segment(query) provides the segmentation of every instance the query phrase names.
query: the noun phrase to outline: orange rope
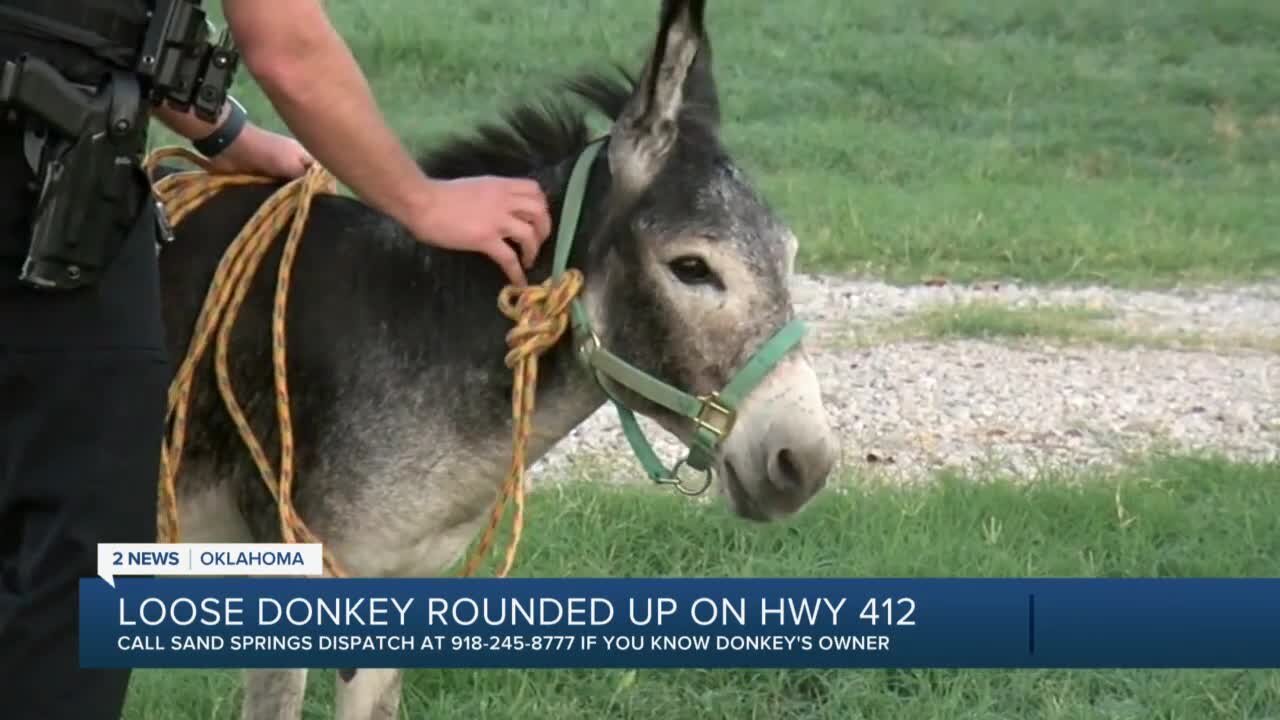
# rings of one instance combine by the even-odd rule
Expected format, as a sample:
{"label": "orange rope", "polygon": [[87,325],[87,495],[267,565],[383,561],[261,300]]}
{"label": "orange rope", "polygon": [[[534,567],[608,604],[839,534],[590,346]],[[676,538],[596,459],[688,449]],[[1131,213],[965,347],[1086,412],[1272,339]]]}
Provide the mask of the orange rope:
{"label": "orange rope", "polygon": [[[314,163],[303,176],[287,183],[258,209],[230,244],[214,274],[187,353],[169,388],[167,421],[172,421],[171,435],[162,442],[160,491],[159,541],[176,543],[180,536],[176,484],[181,462],[193,374],[216,329],[215,370],[220,394],[267,487],[277,504],[284,542],[320,543],[292,505],[293,459],[294,451],[286,368],[285,320],[291,268],[312,201],[316,192],[336,193],[336,181],[321,167]],[[568,304],[582,286],[582,276],[573,270],[556,283],[523,288],[506,287],[499,296],[499,309],[517,323],[508,335],[507,365],[514,370],[512,463],[493,508],[489,524],[462,574],[470,576],[489,548],[509,499],[514,495],[516,507],[512,536],[499,577],[505,577],[513,562],[523,527],[525,450],[533,412],[538,356],[554,345],[567,327]],[[261,260],[272,242],[286,226],[290,228],[278,271],[272,322],[272,359],[280,437],[280,468],[278,480],[232,389],[227,362],[227,348],[234,321]],[[164,148],[151,153],[144,164],[150,176],[163,159],[181,156],[202,170],[178,172],[154,182],[154,190],[171,225],[175,227],[192,211],[225,187],[278,182],[274,178],[213,172],[207,159],[180,148]],[[323,562],[332,576],[345,576],[345,571],[326,549]]]}
{"label": "orange rope", "polygon": [[520,288],[508,286],[499,294],[499,309],[517,324],[507,334],[508,351],[504,363],[514,371],[512,398],[513,435],[512,440],[512,460],[499,497],[491,512],[490,522],[462,574],[470,577],[488,550],[509,498],[514,494],[515,506],[511,541],[508,546],[503,566],[496,575],[504,578],[512,565],[523,527],[525,453],[534,411],[539,357],[556,344],[567,329],[570,303],[582,287],[583,280],[579,271],[570,269],[554,284],[550,279],[539,285]]}

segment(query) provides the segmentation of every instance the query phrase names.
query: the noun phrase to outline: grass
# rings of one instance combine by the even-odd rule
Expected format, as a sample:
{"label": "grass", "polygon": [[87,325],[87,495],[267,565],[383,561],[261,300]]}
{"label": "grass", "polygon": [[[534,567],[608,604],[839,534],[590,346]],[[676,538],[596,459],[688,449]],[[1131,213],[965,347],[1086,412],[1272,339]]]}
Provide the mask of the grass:
{"label": "grass", "polygon": [[[1275,575],[1280,540],[1280,466],[1238,464],[1212,458],[1159,457],[1111,474],[1065,476],[1043,483],[943,475],[935,482],[908,487],[856,479],[827,494],[792,522],[761,527],[737,521],[720,508],[654,490],[571,483],[532,494],[517,574],[528,576],[1064,576],[1083,577]],[[405,716],[413,718],[516,718],[523,720],[594,718],[930,719],[1061,718],[1263,719],[1280,717],[1280,673],[1265,671],[838,671],[701,671],[697,670],[457,671],[417,670],[406,677]],[[126,720],[231,719],[239,704],[238,675],[231,671],[139,671],[125,713]],[[330,717],[332,698],[332,673],[313,673],[305,718]]]}
{"label": "grass", "polygon": [[922,340],[944,341],[962,339],[1015,342],[1033,340],[1061,344],[1098,344],[1123,348],[1138,347],[1170,349],[1228,351],[1245,350],[1280,353],[1280,339],[1266,335],[1231,335],[1160,331],[1131,331],[1104,324],[1115,317],[1105,309],[1073,305],[1054,305],[1016,306],[994,301],[975,300],[956,304],[939,304],[902,319],[836,334],[837,346],[861,348],[883,343]]}
{"label": "grass", "polygon": [[[1280,176],[1280,4],[1250,0],[1084,0],[1066,5],[1046,0],[865,0],[797,0],[785,3],[711,3],[708,12],[724,109],[726,143],[801,237],[800,269],[863,272],[906,283],[933,276],[1144,286],[1275,277],[1280,266],[1280,204],[1273,200]],[[335,23],[352,46],[395,130],[417,147],[492,117],[509,102],[544,89],[552,77],[616,60],[636,69],[655,28],[657,2],[561,0],[554,2],[349,0],[327,3]],[[235,90],[266,126],[282,127],[244,71]]]}
{"label": "grass", "polygon": [[1039,338],[1057,340],[1102,339],[1106,332],[1092,325],[1095,321],[1107,319],[1110,315],[1104,311],[1074,306],[1013,307],[993,302],[973,302],[964,304],[934,308],[924,311],[913,321],[925,335],[934,339],[975,338],[979,339],[1002,338]]}

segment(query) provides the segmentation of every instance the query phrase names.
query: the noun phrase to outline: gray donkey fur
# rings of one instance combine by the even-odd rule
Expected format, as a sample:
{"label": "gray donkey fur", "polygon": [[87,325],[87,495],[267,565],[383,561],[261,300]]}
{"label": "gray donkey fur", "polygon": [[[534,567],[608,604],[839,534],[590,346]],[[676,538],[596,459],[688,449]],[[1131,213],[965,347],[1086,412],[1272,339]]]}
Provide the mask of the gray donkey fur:
{"label": "gray donkey fur", "polygon": [[[348,197],[317,198],[295,262],[288,314],[289,377],[296,448],[295,506],[311,527],[353,576],[433,576],[449,570],[481,530],[509,462],[511,372],[503,365],[507,321],[494,304],[505,278],[495,264],[479,254],[442,251],[417,242],[399,225]],[[656,41],[638,81],[588,74],[568,87],[614,121],[607,146],[593,166],[570,266],[584,271],[584,304],[604,345],[645,371],[695,395],[717,391],[757,347],[794,315],[788,287],[797,239],[752,187],[718,140],[720,114],[701,2],[664,1]],[[824,485],[838,453],[814,371],[800,345],[747,397],[717,463],[717,487],[734,513],[757,522],[778,519],[798,511]],[[179,481],[183,542],[278,542],[276,510],[221,403],[207,359],[194,389],[187,448]],[[485,174],[536,177],[558,214],[573,159],[592,138],[581,113],[558,105],[516,108],[502,125],[483,125],[472,138],[455,140],[420,160],[429,175],[443,178]],[[209,281],[226,245],[274,187],[229,188],[186,220],[161,255],[163,304],[174,358],[184,354]],[[277,440],[270,358],[271,293],[282,242],[269,254],[241,311],[230,354],[234,387],[269,455]],[[528,462],[534,462],[605,402],[604,394],[575,362],[568,335],[543,359]],[[380,669],[345,673],[337,683],[337,716],[345,720],[397,717],[400,700],[401,671]],[[301,712],[307,670],[247,671],[242,717],[255,720],[296,720]],[[619,388],[620,399],[680,438],[689,438],[689,422]],[[535,283],[549,276],[552,251],[548,242],[529,278]]]}

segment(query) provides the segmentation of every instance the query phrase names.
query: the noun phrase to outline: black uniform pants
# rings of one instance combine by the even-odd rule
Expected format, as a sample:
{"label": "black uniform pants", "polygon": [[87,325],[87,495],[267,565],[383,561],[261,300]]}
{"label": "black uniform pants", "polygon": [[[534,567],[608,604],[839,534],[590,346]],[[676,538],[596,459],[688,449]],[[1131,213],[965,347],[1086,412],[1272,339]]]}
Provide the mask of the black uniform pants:
{"label": "black uniform pants", "polygon": [[52,293],[26,289],[15,280],[26,243],[22,231],[27,195],[23,185],[30,176],[14,133],[0,129],[0,716],[7,720],[118,719],[129,679],[128,670],[88,670],[78,667],[78,578],[95,576],[97,542],[154,542],[156,530],[156,493],[168,371],[159,307],[154,216],[146,211],[97,286],[74,291]]}

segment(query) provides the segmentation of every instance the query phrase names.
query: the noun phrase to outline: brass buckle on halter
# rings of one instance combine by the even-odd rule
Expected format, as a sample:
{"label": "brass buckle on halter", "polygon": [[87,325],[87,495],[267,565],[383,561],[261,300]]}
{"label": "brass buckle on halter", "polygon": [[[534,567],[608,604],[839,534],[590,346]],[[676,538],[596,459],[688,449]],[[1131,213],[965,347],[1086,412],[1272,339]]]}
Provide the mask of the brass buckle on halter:
{"label": "brass buckle on halter", "polygon": [[[697,415],[693,420],[698,426],[714,434],[721,441],[731,430],[736,419],[736,413],[720,402],[718,392],[698,397],[702,405]],[[722,426],[714,423],[718,419],[722,420]]]}

